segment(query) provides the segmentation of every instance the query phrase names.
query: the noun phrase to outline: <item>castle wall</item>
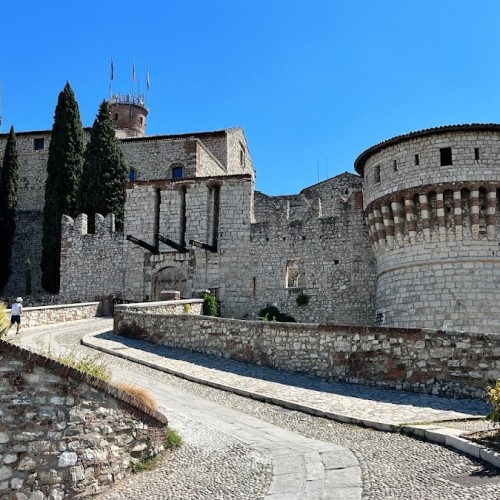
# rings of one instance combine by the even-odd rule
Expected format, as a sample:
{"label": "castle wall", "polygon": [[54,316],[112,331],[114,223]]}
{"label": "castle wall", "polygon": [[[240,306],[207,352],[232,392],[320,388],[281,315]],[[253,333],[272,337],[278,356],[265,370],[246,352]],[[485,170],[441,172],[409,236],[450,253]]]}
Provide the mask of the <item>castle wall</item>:
{"label": "castle wall", "polygon": [[[298,196],[269,197],[256,192],[255,205],[255,223],[251,225],[250,262],[246,275],[251,287],[251,299],[246,305],[248,315],[252,317],[268,304],[276,304],[280,311],[285,312],[301,322],[314,322],[318,321],[349,324],[369,324],[373,322],[375,289],[374,272],[374,257],[362,209],[361,178],[351,174],[344,174],[306,189]],[[297,305],[297,296],[306,294],[309,298],[309,305]],[[295,283],[291,282],[291,272],[298,269],[300,274]]]}
{"label": "castle wall", "polygon": [[96,223],[95,234],[88,234],[87,219],[87,214],[81,214],[74,219],[63,215],[62,228],[61,261],[61,273],[60,296],[69,301],[94,300],[97,296],[113,295],[124,289],[123,258],[123,235],[115,232],[114,221],[114,215],[109,215],[105,218],[98,214],[95,219]]}

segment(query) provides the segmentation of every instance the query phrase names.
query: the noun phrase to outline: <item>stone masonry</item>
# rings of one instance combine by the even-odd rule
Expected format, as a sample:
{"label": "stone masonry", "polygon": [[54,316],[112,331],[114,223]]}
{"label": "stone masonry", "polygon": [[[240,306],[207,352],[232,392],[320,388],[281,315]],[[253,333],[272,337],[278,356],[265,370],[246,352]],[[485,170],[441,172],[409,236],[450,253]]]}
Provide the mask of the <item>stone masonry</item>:
{"label": "stone masonry", "polygon": [[427,330],[335,325],[301,324],[237,320],[199,316],[143,313],[123,305],[115,310],[115,332],[121,335],[171,347],[186,349],[290,371],[299,372],[332,380],[392,388],[456,398],[483,398],[485,385],[493,385],[500,376],[500,335],[472,334]]}
{"label": "stone masonry", "polygon": [[167,421],[163,414],[151,409],[120,389],[52,360],[25,350],[11,343],[0,340],[0,416],[2,423],[0,431],[0,497],[5,498],[49,498],[54,499],[87,497],[103,491],[125,476],[130,464],[141,457],[153,456],[163,450]]}

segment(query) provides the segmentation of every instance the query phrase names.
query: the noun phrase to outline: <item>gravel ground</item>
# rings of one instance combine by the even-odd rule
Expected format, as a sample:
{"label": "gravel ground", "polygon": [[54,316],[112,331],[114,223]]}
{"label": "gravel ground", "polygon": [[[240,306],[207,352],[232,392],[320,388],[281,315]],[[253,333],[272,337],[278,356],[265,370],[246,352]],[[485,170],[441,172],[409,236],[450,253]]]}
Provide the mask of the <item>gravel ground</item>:
{"label": "gravel ground", "polygon": [[[498,500],[500,496],[500,475],[497,469],[442,446],[426,442],[401,434],[387,433],[339,423],[274,406],[191,382],[105,354],[99,354],[108,362],[150,375],[157,380],[238,410],[311,438],[332,442],[350,448],[358,459],[362,470],[363,499],[459,500],[464,499]],[[169,413],[168,409],[163,409],[187,442],[181,449],[170,454],[156,470],[131,477],[101,498],[135,498],[140,494],[146,499],[262,499],[270,481],[270,467],[249,449],[229,439],[216,430],[204,428]],[[63,345],[74,345],[83,334],[76,331],[72,333],[57,334],[53,338]],[[89,353],[94,351],[79,345],[76,350]],[[160,492],[160,481],[163,485]]]}

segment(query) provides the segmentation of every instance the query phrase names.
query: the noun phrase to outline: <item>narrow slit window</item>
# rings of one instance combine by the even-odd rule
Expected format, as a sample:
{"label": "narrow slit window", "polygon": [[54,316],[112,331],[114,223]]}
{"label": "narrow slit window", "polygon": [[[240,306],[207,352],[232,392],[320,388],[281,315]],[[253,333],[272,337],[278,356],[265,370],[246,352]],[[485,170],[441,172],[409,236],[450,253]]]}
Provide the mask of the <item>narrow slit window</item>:
{"label": "narrow slit window", "polygon": [[379,166],[375,166],[374,175],[374,181],[375,183],[379,183],[381,180],[380,170],[380,166],[378,165]]}
{"label": "narrow slit window", "polygon": [[398,167],[397,160],[393,160],[393,171],[396,172],[398,171]]}
{"label": "narrow slit window", "polygon": [[475,161],[479,161],[480,157],[479,150],[479,148],[474,148],[474,153]]}
{"label": "narrow slit window", "polygon": [[420,162],[419,154],[415,154],[414,159],[415,166],[417,166],[421,163]]}
{"label": "narrow slit window", "polygon": [[134,167],[131,167],[129,171],[129,177],[128,175],[129,181],[130,182],[135,182],[136,176],[136,171]]}
{"label": "narrow slit window", "polygon": [[440,148],[440,156],[441,166],[447,166],[452,165],[452,149],[451,147],[448,147],[444,148]]}

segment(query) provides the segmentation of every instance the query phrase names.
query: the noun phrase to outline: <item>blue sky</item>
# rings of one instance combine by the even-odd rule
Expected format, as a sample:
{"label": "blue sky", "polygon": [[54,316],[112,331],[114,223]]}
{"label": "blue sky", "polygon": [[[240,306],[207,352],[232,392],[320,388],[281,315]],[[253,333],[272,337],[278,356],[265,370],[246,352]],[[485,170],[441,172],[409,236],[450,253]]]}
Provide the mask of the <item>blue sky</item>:
{"label": "blue sky", "polygon": [[127,1],[104,0],[70,1],[50,0],[44,4],[30,0],[23,2],[7,2],[1,7],[0,34],[3,44],[0,60],[0,79],[2,86],[2,133],[14,124],[16,131],[51,129],[57,96],[68,79],[75,93],[85,127],[91,125],[101,100],[109,96],[110,58],[114,61],[113,92],[128,93],[132,88],[132,65],[135,60],[137,81],[144,90],[147,67],[150,75],[148,135],[205,131],[240,126],[245,130],[257,176],[257,189],[269,194],[293,194],[315,182],[352,169],[355,158],[368,147],[398,134],[446,124],[499,122],[500,109],[500,3],[496,0],[308,0],[179,0]]}

